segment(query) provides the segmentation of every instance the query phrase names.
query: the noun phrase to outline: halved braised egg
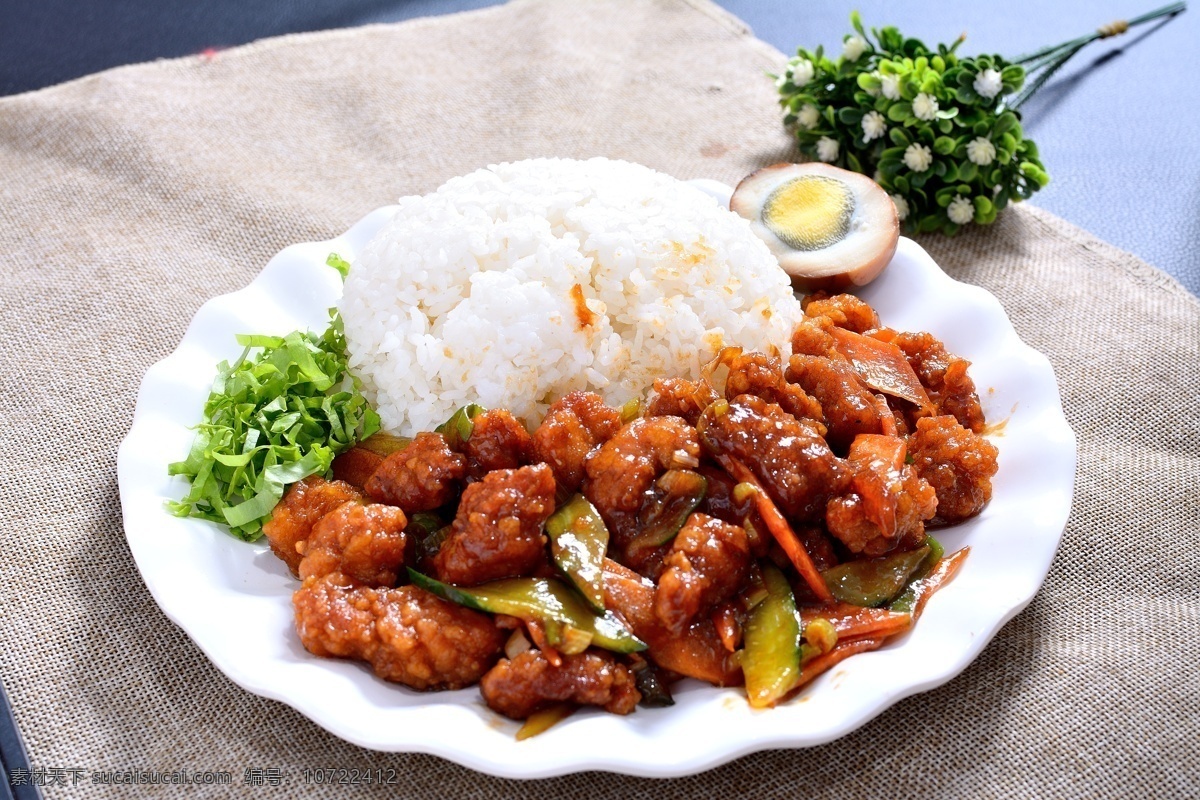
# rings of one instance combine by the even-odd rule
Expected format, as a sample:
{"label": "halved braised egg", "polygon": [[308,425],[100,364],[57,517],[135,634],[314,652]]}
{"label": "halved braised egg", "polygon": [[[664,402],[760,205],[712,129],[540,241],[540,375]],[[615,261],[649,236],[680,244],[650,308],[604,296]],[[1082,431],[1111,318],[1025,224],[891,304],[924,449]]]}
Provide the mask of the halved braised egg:
{"label": "halved braised egg", "polygon": [[886,192],[868,177],[822,163],[783,163],[761,169],[739,182],[730,201],[731,210],[750,221],[755,233],[766,242],[799,291],[840,290],[869,283],[888,265],[896,249],[900,229],[895,206]]}

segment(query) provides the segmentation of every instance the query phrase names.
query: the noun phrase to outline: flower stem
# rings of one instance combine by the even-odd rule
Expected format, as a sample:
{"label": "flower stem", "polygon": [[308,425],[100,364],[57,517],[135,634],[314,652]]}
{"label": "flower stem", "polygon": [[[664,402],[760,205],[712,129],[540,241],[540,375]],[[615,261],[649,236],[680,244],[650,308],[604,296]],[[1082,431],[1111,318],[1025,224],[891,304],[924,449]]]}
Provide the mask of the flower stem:
{"label": "flower stem", "polygon": [[1023,91],[1009,104],[1009,108],[1016,110],[1046,84],[1048,80],[1085,46],[1097,40],[1119,35],[1131,28],[1154,20],[1179,14],[1186,10],[1186,2],[1181,0],[1127,20],[1118,20],[1102,26],[1089,34],[1055,45],[1045,47],[1018,58],[1013,62],[1025,67],[1027,78],[1032,78]]}

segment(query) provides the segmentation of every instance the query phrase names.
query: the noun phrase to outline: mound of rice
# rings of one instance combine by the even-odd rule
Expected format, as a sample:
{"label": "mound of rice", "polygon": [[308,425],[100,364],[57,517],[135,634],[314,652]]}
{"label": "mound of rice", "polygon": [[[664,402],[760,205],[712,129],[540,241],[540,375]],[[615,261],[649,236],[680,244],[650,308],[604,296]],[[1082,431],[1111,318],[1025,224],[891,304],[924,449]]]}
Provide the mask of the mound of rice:
{"label": "mound of rice", "polygon": [[430,195],[401,198],[398,212],[353,261],[339,306],[344,322],[352,370],[360,377],[387,430],[408,435],[437,426],[467,402],[506,408],[534,427],[551,401],[575,389],[595,390],[614,406],[644,393],[657,376],[697,376],[701,365],[725,346],[788,351],[790,333],[802,314],[786,275],[746,222],[694,187],[640,165],[598,158],[589,160],[543,159],[496,165],[450,181]]}

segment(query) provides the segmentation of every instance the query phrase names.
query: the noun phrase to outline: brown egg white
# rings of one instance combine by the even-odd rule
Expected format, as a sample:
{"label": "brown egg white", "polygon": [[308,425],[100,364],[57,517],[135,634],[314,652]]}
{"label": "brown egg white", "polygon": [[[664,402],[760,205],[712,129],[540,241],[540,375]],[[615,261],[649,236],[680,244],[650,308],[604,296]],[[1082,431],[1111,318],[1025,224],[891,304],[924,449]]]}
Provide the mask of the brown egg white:
{"label": "brown egg white", "polygon": [[868,177],[822,163],[785,163],[764,168],[741,180],[730,200],[730,209],[748,220],[756,234],[766,242],[798,291],[830,290],[843,291],[869,283],[888,265],[896,249],[900,228],[894,203],[885,191]]}

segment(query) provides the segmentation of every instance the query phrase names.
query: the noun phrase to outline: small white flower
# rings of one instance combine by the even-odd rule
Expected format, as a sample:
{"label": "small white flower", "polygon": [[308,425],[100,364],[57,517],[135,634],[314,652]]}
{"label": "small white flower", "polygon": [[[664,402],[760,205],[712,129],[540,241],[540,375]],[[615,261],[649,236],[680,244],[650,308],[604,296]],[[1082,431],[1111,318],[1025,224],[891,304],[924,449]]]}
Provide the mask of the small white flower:
{"label": "small white flower", "polygon": [[991,164],[995,158],[996,154],[996,149],[993,143],[985,137],[977,137],[967,144],[967,155],[969,160],[979,166],[987,166]]}
{"label": "small white flower", "polygon": [[971,221],[974,216],[974,206],[970,199],[960,195],[955,197],[950,203],[947,209],[947,213],[950,220],[954,223],[959,225],[963,225]]}
{"label": "small white flower", "polygon": [[789,73],[793,84],[798,87],[802,87],[808,84],[812,79],[814,75],[814,68],[811,62],[807,59],[802,59],[796,58],[789,62]]}
{"label": "small white flower", "polygon": [[816,126],[820,118],[820,113],[817,107],[812,104],[805,104],[799,111],[797,115],[797,124],[806,129],[810,129]]}
{"label": "small white flower", "polygon": [[886,132],[887,128],[885,117],[877,111],[871,111],[862,118],[862,127],[864,140],[868,142],[880,137]]}
{"label": "small white flower", "polygon": [[820,160],[828,163],[836,160],[839,153],[839,145],[837,141],[828,137],[821,137],[817,143],[817,155]]}
{"label": "small white flower", "polygon": [[929,121],[934,120],[939,109],[938,102],[935,97],[926,93],[919,93],[913,101],[912,106],[913,113],[918,119]]}
{"label": "small white flower", "polygon": [[[866,93],[872,97],[879,97],[881,92],[879,88],[869,88],[865,89]],[[868,74],[877,81],[882,81],[882,77],[879,71],[876,70]]]}
{"label": "small white flower", "polygon": [[867,45],[865,41],[860,37],[856,36],[851,36],[845,40],[843,47],[843,55],[846,61],[853,62],[857,61],[862,55],[866,49]]}
{"label": "small white flower", "polygon": [[881,75],[881,91],[884,97],[890,100],[896,100],[900,98],[900,76],[893,74]]}
{"label": "small white flower", "polygon": [[892,194],[890,196],[895,206],[898,220],[903,221],[907,218],[910,209],[907,200],[902,196],[898,194]]}
{"label": "small white flower", "polygon": [[1002,83],[1001,74],[994,69],[988,68],[976,76],[973,85],[974,90],[982,97],[986,99],[992,99],[1002,90]]}
{"label": "small white flower", "polygon": [[903,158],[905,165],[911,170],[915,172],[923,172],[929,169],[933,160],[932,153],[929,147],[918,143],[912,143],[906,149]]}

